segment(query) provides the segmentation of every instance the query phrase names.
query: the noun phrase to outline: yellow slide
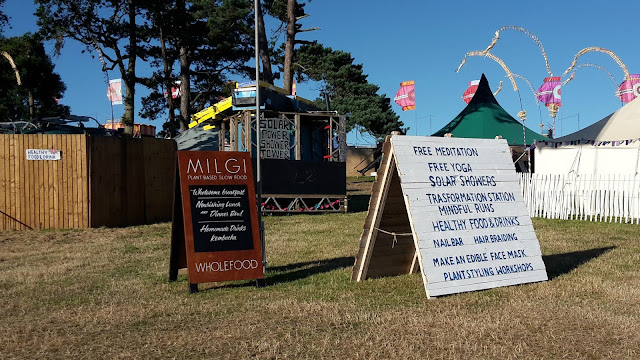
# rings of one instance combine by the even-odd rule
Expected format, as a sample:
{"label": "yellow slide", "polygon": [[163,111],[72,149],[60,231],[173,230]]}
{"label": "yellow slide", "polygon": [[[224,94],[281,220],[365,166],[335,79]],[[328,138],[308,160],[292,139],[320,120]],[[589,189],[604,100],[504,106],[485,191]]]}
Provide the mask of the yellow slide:
{"label": "yellow slide", "polygon": [[189,128],[192,128],[210,119],[222,119],[221,113],[227,110],[232,107],[232,97],[229,97],[211,106],[191,116],[192,121],[188,124]]}

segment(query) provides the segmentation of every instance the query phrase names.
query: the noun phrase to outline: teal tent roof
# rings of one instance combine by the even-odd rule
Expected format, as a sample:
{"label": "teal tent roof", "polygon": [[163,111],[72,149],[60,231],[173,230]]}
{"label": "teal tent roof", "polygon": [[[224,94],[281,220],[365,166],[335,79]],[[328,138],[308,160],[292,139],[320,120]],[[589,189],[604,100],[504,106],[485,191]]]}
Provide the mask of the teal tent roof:
{"label": "teal tent roof", "polygon": [[[492,93],[485,75],[483,74],[475,94],[465,109],[461,112],[450,122],[431,136],[443,136],[447,133],[451,133],[454,137],[465,138],[479,138],[492,139],[499,135],[506,139],[509,145],[524,145],[523,128],[521,123],[506,112],[498,103]],[[548,140],[547,138],[525,127],[527,145],[532,144],[536,140]]]}

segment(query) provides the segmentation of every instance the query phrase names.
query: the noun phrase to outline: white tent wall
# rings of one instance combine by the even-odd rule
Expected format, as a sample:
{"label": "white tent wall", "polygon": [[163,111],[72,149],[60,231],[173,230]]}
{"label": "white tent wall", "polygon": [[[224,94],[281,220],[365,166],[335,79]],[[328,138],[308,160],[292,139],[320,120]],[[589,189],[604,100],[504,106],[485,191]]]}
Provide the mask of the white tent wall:
{"label": "white tent wall", "polygon": [[550,145],[538,145],[535,150],[535,173],[540,174],[623,174],[634,175],[638,173],[640,160],[640,141],[626,145],[612,146],[611,144],[596,146],[588,144],[559,146],[556,148]]}
{"label": "white tent wall", "polygon": [[629,222],[639,224],[640,217],[640,97],[605,118],[581,130],[569,135],[538,144],[535,150],[534,165],[535,174],[521,174],[521,189],[531,216],[559,219],[575,219],[595,221]]}
{"label": "white tent wall", "polygon": [[591,144],[569,145],[538,144],[535,150],[535,173],[531,174],[525,173],[521,174],[520,185],[530,216],[554,219],[577,219],[581,220],[640,223],[640,177],[638,173],[640,162],[640,140],[624,145],[614,146],[610,143],[597,146]]}

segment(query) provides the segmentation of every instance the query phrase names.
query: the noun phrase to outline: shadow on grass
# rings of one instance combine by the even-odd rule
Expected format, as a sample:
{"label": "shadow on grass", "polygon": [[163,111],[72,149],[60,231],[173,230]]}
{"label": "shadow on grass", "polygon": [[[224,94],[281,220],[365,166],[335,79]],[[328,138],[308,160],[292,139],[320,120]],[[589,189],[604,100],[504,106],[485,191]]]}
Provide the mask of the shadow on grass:
{"label": "shadow on grass", "polygon": [[369,194],[354,194],[352,195],[348,195],[348,212],[352,213],[353,212],[360,212],[368,210],[369,202],[371,195]]}
{"label": "shadow on grass", "polygon": [[543,256],[543,260],[545,264],[549,280],[553,279],[564,274],[568,273],[579,266],[608,252],[615,248],[615,246],[600,248],[573,252],[560,254],[548,255]]}
{"label": "shadow on grass", "polygon": [[[355,261],[354,257],[338,257],[340,258],[327,259],[315,261],[301,262],[282,266],[272,267],[268,267],[265,276],[265,286],[271,286],[280,283],[284,283],[291,282],[315,275],[353,266]],[[223,289],[249,287],[257,286],[254,280],[246,282],[226,284],[220,283],[219,285],[200,289],[200,292],[218,289]]]}
{"label": "shadow on grass", "polygon": [[268,268],[267,269],[266,279],[267,285],[273,285],[279,283],[283,283],[290,282],[309,277],[316,274],[328,272],[339,269],[353,266],[355,259],[352,257],[338,257],[340,258],[326,259],[322,260],[296,263],[283,266]]}

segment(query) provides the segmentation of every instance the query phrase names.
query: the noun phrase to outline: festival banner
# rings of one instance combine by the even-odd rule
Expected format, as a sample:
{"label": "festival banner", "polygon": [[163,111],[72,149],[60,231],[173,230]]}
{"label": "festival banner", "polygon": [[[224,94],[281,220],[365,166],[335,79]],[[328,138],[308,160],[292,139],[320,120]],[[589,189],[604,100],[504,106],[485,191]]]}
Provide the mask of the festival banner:
{"label": "festival banner", "polygon": [[415,97],[415,85],[413,81],[400,82],[400,88],[395,95],[394,100],[399,106],[401,106],[403,111],[411,110],[415,110],[415,104],[416,106]]}
{"label": "festival banner", "polygon": [[639,96],[640,96],[640,74],[631,74],[628,79],[627,79],[620,85],[616,94],[620,98],[622,102],[626,103],[630,102]]}
{"label": "festival banner", "polygon": [[469,86],[468,87],[463,94],[462,98],[464,102],[468,104],[474,96],[479,84],[479,80],[474,80],[469,82]]}
{"label": "festival banner", "polygon": [[548,108],[550,104],[557,104],[558,107],[561,106],[561,85],[562,85],[560,77],[546,77],[543,84],[538,90],[537,95],[538,100],[545,104]]}
{"label": "festival banner", "polygon": [[122,85],[122,80],[120,79],[109,80],[109,85],[107,93],[107,98],[111,101],[112,105],[119,105],[123,104]]}
{"label": "festival banner", "polygon": [[[181,81],[179,80],[174,83],[174,84],[171,88],[171,95],[174,100],[180,96],[181,96]],[[167,90],[165,90],[164,93],[164,97],[167,98],[168,94]]]}

